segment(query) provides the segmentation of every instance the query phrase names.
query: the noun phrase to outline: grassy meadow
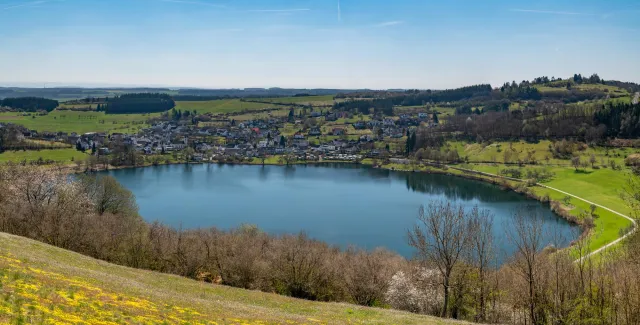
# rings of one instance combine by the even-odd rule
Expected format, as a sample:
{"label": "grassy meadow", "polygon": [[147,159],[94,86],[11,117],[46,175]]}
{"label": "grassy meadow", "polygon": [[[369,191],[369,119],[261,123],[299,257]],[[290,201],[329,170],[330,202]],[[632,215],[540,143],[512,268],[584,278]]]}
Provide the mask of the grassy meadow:
{"label": "grassy meadow", "polygon": [[[631,212],[628,206],[621,197],[621,193],[631,172],[628,168],[624,167],[620,170],[613,170],[609,165],[612,160],[619,166],[624,166],[624,160],[627,155],[640,152],[640,149],[625,148],[609,149],[598,147],[594,148],[590,147],[582,151],[576,152],[587,165],[577,169],[572,166],[570,160],[557,159],[553,157],[549,149],[550,141],[541,141],[537,143],[529,143],[522,141],[511,143],[500,142],[487,145],[474,143],[456,142],[448,142],[449,148],[457,151],[461,157],[468,157],[469,163],[462,167],[493,174],[499,174],[500,170],[508,168],[518,168],[524,176],[527,170],[542,169],[551,172],[555,176],[540,183],[577,196],[627,215]],[[624,230],[631,226],[631,222],[624,218],[603,209],[597,208],[594,220],[595,226],[590,237],[590,249],[597,249],[617,239]],[[576,216],[585,215],[590,215],[590,204],[571,197],[569,205],[563,204],[563,209]],[[504,165],[504,150],[512,151],[512,161],[530,156],[537,160],[538,165],[526,165],[522,167],[515,165]],[[533,187],[534,192],[541,197],[548,195],[551,199],[562,202],[566,195],[553,190],[540,187]],[[589,162],[591,155],[595,155],[596,161],[593,168]]]}
{"label": "grassy meadow", "polygon": [[62,163],[70,163],[73,161],[80,161],[86,159],[88,155],[79,151],[74,148],[69,148],[65,149],[38,150],[16,151],[6,151],[0,154],[0,163],[28,161],[26,162],[36,161],[42,158],[42,160],[51,160]]}
{"label": "grassy meadow", "polygon": [[324,95],[322,96],[315,96],[293,97],[269,98],[264,98],[248,99],[249,101],[253,100],[258,101],[262,101],[276,103],[293,104],[315,106],[329,106],[333,105],[337,101],[341,101],[344,99],[340,99],[334,100],[334,95]]}
{"label": "grassy meadow", "polygon": [[78,133],[95,132],[104,132],[111,133],[115,132],[130,133],[134,133],[143,128],[147,127],[146,122],[149,118],[160,115],[159,113],[149,114],[106,114],[103,112],[95,112],[63,111],[54,110],[48,114],[41,116],[34,114],[11,112],[0,113],[0,122],[12,123],[22,125],[30,129],[36,130],[40,132],[44,131],[55,132],[74,132]]}
{"label": "grassy meadow", "polygon": [[282,106],[242,101],[238,99],[227,99],[223,100],[201,101],[176,101],[176,109],[183,110],[187,110],[191,111],[195,110],[200,114],[204,114],[209,113],[216,114],[237,113],[246,111],[261,110],[272,108],[281,108]]}
{"label": "grassy meadow", "polygon": [[283,296],[204,283],[176,276],[123,267],[100,261],[25,238],[0,233],[0,289],[3,293],[0,303],[0,323],[5,324],[213,324],[425,324],[462,324],[458,322],[391,310],[361,307],[342,303],[325,303],[294,299]]}

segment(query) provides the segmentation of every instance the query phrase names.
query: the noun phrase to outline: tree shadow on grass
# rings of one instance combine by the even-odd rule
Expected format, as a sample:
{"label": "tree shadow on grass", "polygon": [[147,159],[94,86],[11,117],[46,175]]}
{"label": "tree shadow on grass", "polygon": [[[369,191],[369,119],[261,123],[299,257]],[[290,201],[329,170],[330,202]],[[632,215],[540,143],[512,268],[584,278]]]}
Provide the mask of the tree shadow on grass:
{"label": "tree shadow on grass", "polygon": [[582,169],[581,169],[574,170],[574,173],[579,174],[588,174],[586,175],[593,173],[593,171],[586,170]]}

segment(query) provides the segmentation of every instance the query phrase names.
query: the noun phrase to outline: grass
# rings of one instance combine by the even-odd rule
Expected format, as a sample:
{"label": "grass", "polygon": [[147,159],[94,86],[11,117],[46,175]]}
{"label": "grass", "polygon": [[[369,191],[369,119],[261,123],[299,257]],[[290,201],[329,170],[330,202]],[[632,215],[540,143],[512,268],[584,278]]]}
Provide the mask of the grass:
{"label": "grass", "polygon": [[[598,84],[582,84],[578,85],[574,84],[571,88],[576,90],[583,91],[591,91],[595,90],[606,91],[612,96],[628,96],[628,91],[622,88],[614,86]],[[534,85],[540,92],[544,94],[555,93],[568,93],[566,86],[567,81],[559,82],[563,87],[552,87],[548,85]],[[556,81],[555,84],[559,84]]]}
{"label": "grass", "polygon": [[56,162],[69,163],[75,160],[83,160],[87,158],[87,154],[78,151],[74,148],[70,148],[66,149],[41,150],[37,151],[35,150],[21,151],[6,151],[0,154],[0,163],[15,162],[20,162],[26,160],[27,162],[39,160],[41,158],[44,160],[52,160]]}
{"label": "grass", "polygon": [[200,114],[210,113],[215,114],[237,113],[246,111],[257,110],[262,110],[272,108],[282,108],[282,106],[272,105],[260,103],[241,101],[238,99],[226,99],[224,100],[200,101],[180,101],[176,102],[176,109],[194,111],[195,110]]}
{"label": "grass", "polygon": [[576,85],[572,88],[577,89],[582,91],[599,90],[603,91],[607,90],[612,96],[615,95],[619,96],[622,95],[628,95],[628,91],[626,89],[608,85],[596,84],[579,84],[581,85]]}
{"label": "grass", "polygon": [[[450,149],[456,150],[461,157],[468,157],[469,162],[489,162],[504,163],[505,157],[504,152],[508,150],[512,152],[510,162],[513,163],[520,159],[524,160],[531,151],[533,157],[539,164],[546,163],[557,165],[569,166],[571,164],[570,160],[554,158],[552,153],[548,148],[553,142],[546,140],[533,143],[523,141],[511,142],[493,142],[489,144],[470,143],[462,141],[448,141],[446,147]],[[603,160],[607,164],[609,160],[615,161],[619,165],[623,165],[625,157],[630,154],[640,152],[640,149],[626,148],[607,149],[599,147],[590,147],[582,151],[576,151],[575,154],[580,156],[583,161],[588,161],[592,154],[596,156],[597,164],[601,164]]]}
{"label": "grass", "polygon": [[[324,95],[322,96],[316,96],[294,97],[271,98],[267,98],[247,99],[250,101],[261,101],[277,103],[294,104],[316,106],[325,106],[334,104],[334,95]],[[335,101],[340,101],[339,99]]]}
{"label": "grass", "polygon": [[137,133],[138,130],[147,127],[146,122],[150,117],[159,116],[159,114],[106,114],[103,112],[91,112],[61,111],[55,110],[44,116],[12,112],[10,113],[0,113],[0,122],[5,122],[23,125],[28,128],[36,130],[40,132],[44,131],[55,132],[65,132],[69,133],[74,132],[80,133],[93,132],[106,132]]}
{"label": "grass", "polygon": [[[640,152],[640,149],[628,148],[609,149],[598,147],[590,147],[574,153],[580,156],[583,162],[587,162],[593,154],[596,158],[596,168],[588,167],[581,167],[578,172],[571,165],[571,160],[554,158],[549,148],[551,141],[542,141],[535,143],[529,143],[524,141],[512,142],[496,142],[488,144],[469,143],[461,141],[451,141],[446,144],[445,148],[456,150],[461,157],[467,157],[469,162],[465,167],[471,169],[498,175],[501,169],[510,168],[520,168],[524,176],[527,169],[544,169],[551,172],[555,175],[552,179],[541,182],[546,185],[564,191],[627,215],[631,212],[629,208],[619,195],[626,183],[630,170],[626,168],[622,170],[615,170],[603,167],[613,161],[619,166],[624,166],[624,160],[627,155]],[[590,248],[595,250],[619,238],[621,233],[630,226],[631,222],[611,212],[598,208],[596,210],[595,227],[590,236]],[[590,204],[577,199],[572,198],[570,207],[566,207],[573,216],[590,215]],[[562,201],[565,195],[556,191],[539,187],[533,187],[534,192],[541,197],[547,195],[555,201]],[[537,161],[537,165],[526,165],[521,167],[513,164],[519,159],[523,160],[530,154]],[[504,154],[506,150],[512,151],[510,165],[504,165]]]}
{"label": "grass", "polygon": [[[572,167],[526,166],[522,170],[544,168],[556,174],[551,180],[540,182],[543,184],[564,191],[627,215],[631,212],[629,208],[619,195],[625,185],[628,175],[628,171],[616,171],[609,169],[589,169],[577,171]],[[589,246],[593,251],[619,238],[622,232],[632,225],[630,221],[606,210],[597,208],[595,212],[596,216],[594,220],[595,226],[589,238]],[[590,204],[575,198],[571,198],[569,207],[566,207],[573,216],[590,215]],[[547,195],[553,200],[562,202],[566,195],[556,191],[540,187],[533,187],[534,192],[540,197]],[[472,164],[468,168],[497,175],[500,169],[504,169],[506,165],[490,164]],[[512,165],[508,168],[517,168]]]}
{"label": "grass", "polygon": [[59,108],[66,109],[86,109],[84,108],[96,109],[98,105],[99,104],[73,104],[61,103],[59,106]]}
{"label": "grass", "polygon": [[461,324],[457,322],[390,310],[360,307],[346,304],[313,302],[276,295],[209,284],[175,276],[117,266],[27,239],[0,233],[0,287],[3,294],[0,300],[0,323],[15,324],[37,323],[76,324],[80,323],[101,324],[313,324]]}

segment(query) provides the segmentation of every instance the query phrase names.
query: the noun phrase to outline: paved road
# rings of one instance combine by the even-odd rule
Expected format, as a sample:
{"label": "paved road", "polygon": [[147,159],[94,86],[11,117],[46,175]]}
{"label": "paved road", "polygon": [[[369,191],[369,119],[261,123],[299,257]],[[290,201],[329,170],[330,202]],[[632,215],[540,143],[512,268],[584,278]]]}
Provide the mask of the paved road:
{"label": "paved road", "polygon": [[632,101],[633,104],[638,104],[638,103],[640,99],[640,92],[636,92],[634,97]]}
{"label": "paved road", "polygon": [[633,228],[630,232],[610,243],[592,252],[585,256],[581,259],[575,262],[582,261],[584,259],[599,253],[616,244],[628,237],[635,232],[637,228],[637,224],[635,219],[606,207],[566,192],[561,190],[538,183],[537,185],[543,187],[550,189],[575,198],[583,201],[589,204],[591,204],[608,211],[613,213],[632,222]]}
{"label": "paved road", "polygon": [[[580,200],[585,202],[591,205],[592,204],[598,207],[613,213],[632,222],[633,228],[630,232],[610,243],[592,252],[585,256],[581,259],[580,259],[575,262],[580,262],[585,259],[601,252],[612,246],[613,246],[625,239],[634,233],[637,229],[637,223],[635,219],[606,207],[587,200],[572,194],[543,184],[538,183],[535,185],[542,187],[553,190]],[[493,177],[497,177],[521,182],[523,180],[514,178],[497,175],[489,173],[481,172],[467,169],[451,166],[449,168],[480,174]],[[636,94],[636,100],[639,94]]]}

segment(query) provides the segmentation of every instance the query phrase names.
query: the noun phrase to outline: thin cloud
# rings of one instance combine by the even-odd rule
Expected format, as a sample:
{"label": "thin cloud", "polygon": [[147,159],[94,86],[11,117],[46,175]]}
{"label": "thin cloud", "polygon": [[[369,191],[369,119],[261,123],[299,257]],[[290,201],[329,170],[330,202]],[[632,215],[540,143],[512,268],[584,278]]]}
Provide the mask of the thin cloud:
{"label": "thin cloud", "polygon": [[533,13],[540,14],[564,15],[587,15],[591,16],[594,14],[577,12],[557,11],[540,10],[522,9],[510,9],[510,11],[515,12]]}
{"label": "thin cloud", "polygon": [[248,10],[248,12],[261,12],[280,13],[296,12],[311,11],[311,9],[305,8],[297,8],[295,9],[262,9]]}
{"label": "thin cloud", "polygon": [[385,22],[375,25],[375,27],[388,27],[402,24],[405,22],[403,21],[387,21],[389,22]]}
{"label": "thin cloud", "polygon": [[1,9],[5,10],[23,7],[36,6],[42,4],[53,2],[61,2],[66,0],[42,0],[38,1],[33,1],[25,3],[13,5]]}
{"label": "thin cloud", "polygon": [[187,4],[197,5],[213,7],[220,8],[226,8],[226,6],[224,5],[198,1],[180,0],[160,0],[158,1],[170,3]]}

